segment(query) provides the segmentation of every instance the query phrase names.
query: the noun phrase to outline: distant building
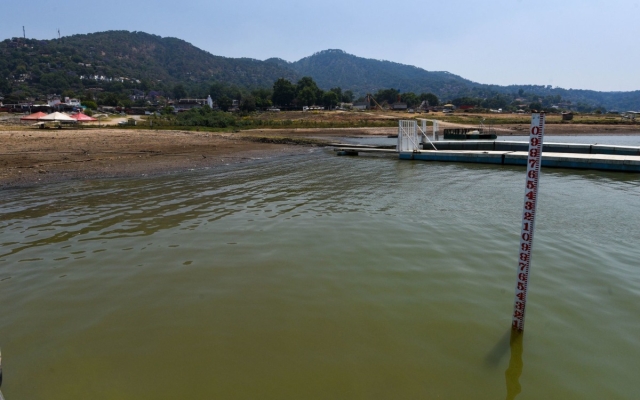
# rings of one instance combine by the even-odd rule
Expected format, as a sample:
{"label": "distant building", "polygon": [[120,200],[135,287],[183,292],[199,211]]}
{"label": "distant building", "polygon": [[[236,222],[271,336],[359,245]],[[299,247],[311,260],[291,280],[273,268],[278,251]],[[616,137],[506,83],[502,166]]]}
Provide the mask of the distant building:
{"label": "distant building", "polygon": [[352,106],[353,109],[358,110],[367,110],[371,107],[370,106],[368,102],[354,102]]}
{"label": "distant building", "polygon": [[114,113],[118,110],[116,110],[116,107],[111,106],[106,106],[102,105],[98,107],[98,110],[105,112]]}
{"label": "distant building", "polygon": [[54,96],[49,96],[48,103],[48,104],[50,107],[54,107],[61,103],[62,102],[60,97],[58,96],[52,95]]}
{"label": "distant building", "polygon": [[202,107],[203,105],[207,104],[207,99],[190,99],[186,98],[188,99],[181,99],[176,103],[174,103],[174,107],[177,111],[184,110],[188,110],[194,108]]}

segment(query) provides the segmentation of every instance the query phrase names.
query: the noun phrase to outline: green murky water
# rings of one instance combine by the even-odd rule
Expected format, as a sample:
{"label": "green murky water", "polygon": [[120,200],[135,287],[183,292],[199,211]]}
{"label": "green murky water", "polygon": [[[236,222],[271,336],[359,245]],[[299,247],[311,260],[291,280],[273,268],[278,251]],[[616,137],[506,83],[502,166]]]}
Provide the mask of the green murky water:
{"label": "green murky water", "polygon": [[524,340],[511,351],[508,344],[525,171],[519,168],[412,162],[373,157],[346,158],[319,151],[310,154],[156,178],[86,181],[3,191],[0,195],[0,337],[4,363],[3,393],[7,399],[325,399],[504,398],[533,399],[629,399],[637,396],[640,367],[640,229],[640,176],[627,174],[550,170],[543,173]]}

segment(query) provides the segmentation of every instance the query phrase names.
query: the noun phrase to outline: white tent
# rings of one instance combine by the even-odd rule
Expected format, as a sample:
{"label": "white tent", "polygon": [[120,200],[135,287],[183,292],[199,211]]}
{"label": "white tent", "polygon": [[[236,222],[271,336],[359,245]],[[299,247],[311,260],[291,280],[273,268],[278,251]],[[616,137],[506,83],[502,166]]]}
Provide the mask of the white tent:
{"label": "white tent", "polygon": [[44,121],[69,122],[77,122],[77,121],[66,114],[58,112],[54,112],[38,119],[38,121]]}

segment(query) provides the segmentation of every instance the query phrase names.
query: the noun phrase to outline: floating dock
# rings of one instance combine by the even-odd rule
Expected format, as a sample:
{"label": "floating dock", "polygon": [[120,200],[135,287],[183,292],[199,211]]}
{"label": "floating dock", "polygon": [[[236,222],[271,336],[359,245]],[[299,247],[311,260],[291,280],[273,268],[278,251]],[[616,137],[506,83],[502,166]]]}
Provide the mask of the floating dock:
{"label": "floating dock", "polygon": [[[427,149],[408,151],[370,146],[333,145],[338,155],[357,155],[361,152],[396,155],[402,160],[411,160],[472,163],[526,166],[528,142],[500,141],[436,141],[432,143],[438,150],[434,150],[431,144],[426,143],[422,146]],[[544,143],[542,154],[542,167],[631,172],[640,172],[640,147],[562,143]]]}
{"label": "floating dock", "polygon": [[[571,153],[594,154],[628,155],[635,156],[640,156],[640,147],[625,146],[601,145],[597,144],[555,143],[544,143],[542,153]],[[456,141],[437,141],[433,142],[438,150],[460,150],[493,151],[524,152],[528,151],[528,142],[514,141],[483,140],[469,141]],[[423,149],[428,150],[434,149],[428,144],[422,144]]]}

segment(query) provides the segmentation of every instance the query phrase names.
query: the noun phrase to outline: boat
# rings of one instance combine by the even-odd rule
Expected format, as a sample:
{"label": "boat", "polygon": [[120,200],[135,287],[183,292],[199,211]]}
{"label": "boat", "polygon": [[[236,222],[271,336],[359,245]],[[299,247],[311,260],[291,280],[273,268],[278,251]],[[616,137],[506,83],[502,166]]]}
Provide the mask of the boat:
{"label": "boat", "polygon": [[485,119],[483,118],[480,122],[480,126],[477,128],[454,128],[444,129],[444,140],[492,140],[497,139],[497,135],[490,125],[487,129],[484,124]]}
{"label": "boat", "polygon": [[494,131],[483,129],[485,128],[446,128],[443,133],[444,135],[444,140],[492,140],[498,138]]}

